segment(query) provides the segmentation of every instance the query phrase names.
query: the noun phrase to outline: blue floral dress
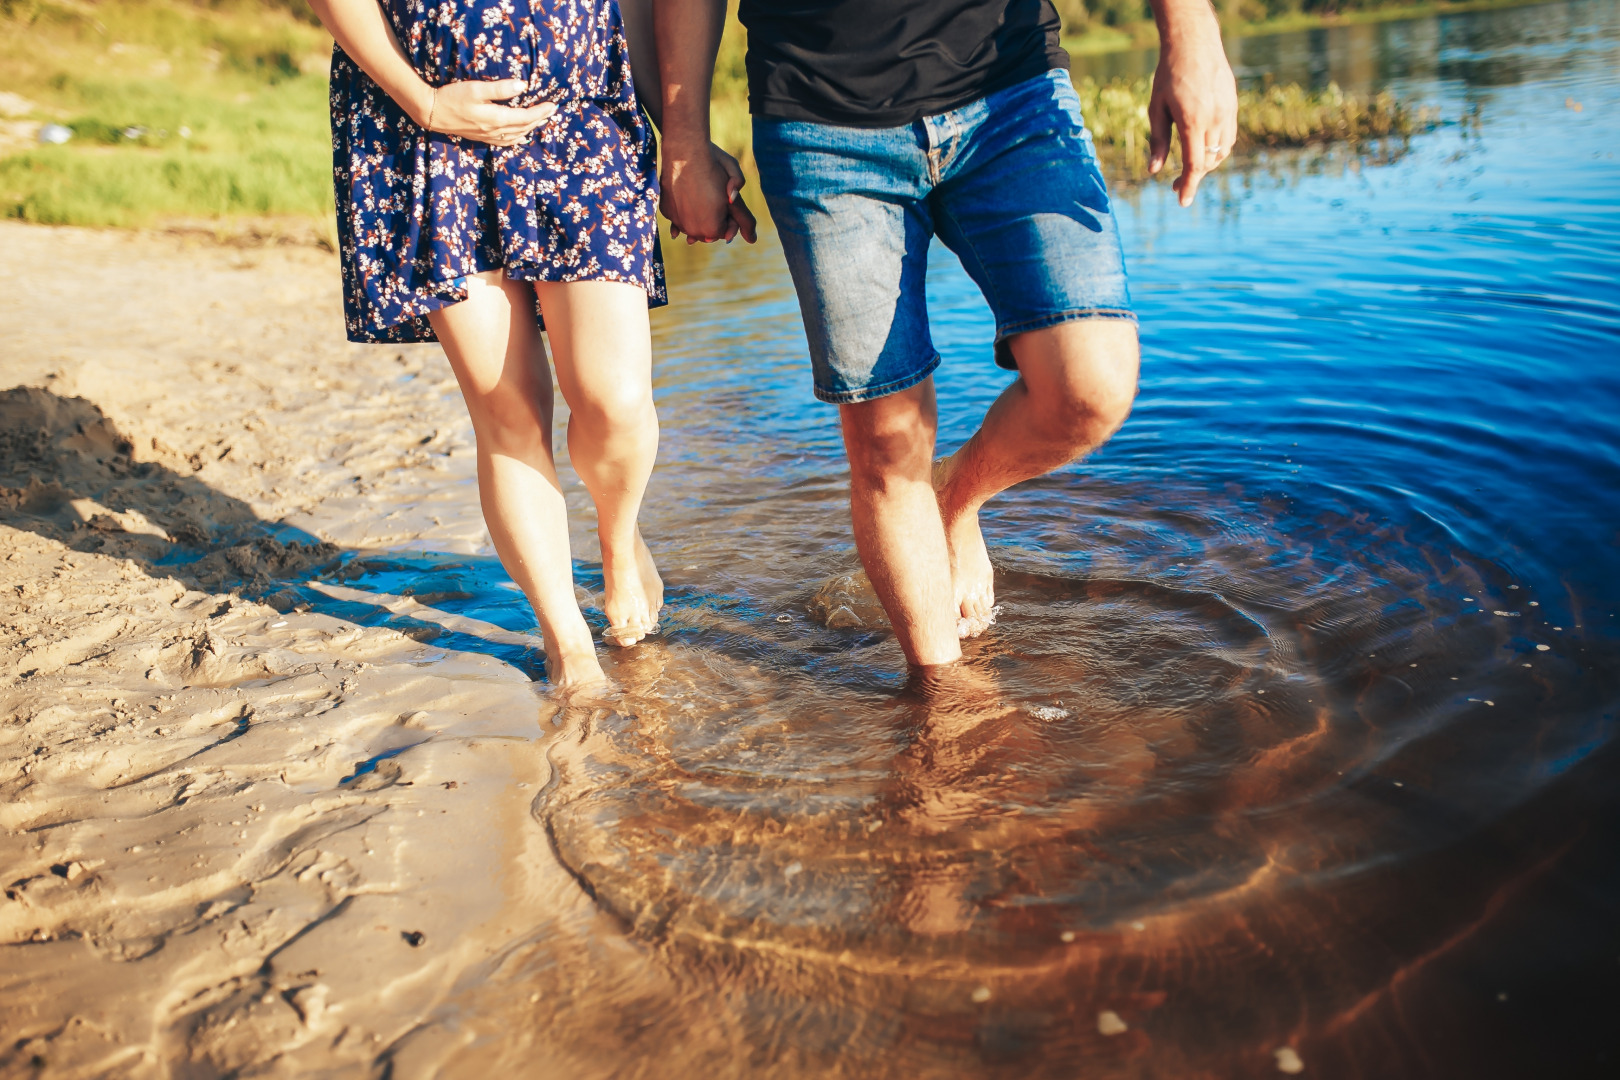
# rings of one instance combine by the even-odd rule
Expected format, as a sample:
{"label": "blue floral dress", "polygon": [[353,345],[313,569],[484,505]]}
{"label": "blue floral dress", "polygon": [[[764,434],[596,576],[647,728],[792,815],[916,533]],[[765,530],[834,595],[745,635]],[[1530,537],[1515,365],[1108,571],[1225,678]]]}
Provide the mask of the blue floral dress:
{"label": "blue floral dress", "polygon": [[416,342],[436,340],[426,314],[466,299],[465,276],[502,266],[513,279],[540,281],[608,280],[639,285],[653,307],[667,302],[656,224],[656,150],[649,126],[636,102],[617,0],[383,0],[383,6],[416,72],[433,86],[461,80],[522,79],[528,86],[511,104],[557,103],[559,111],[520,147],[496,147],[423,130],[337,47],[330,84],[336,204],[348,338],[360,342]]}

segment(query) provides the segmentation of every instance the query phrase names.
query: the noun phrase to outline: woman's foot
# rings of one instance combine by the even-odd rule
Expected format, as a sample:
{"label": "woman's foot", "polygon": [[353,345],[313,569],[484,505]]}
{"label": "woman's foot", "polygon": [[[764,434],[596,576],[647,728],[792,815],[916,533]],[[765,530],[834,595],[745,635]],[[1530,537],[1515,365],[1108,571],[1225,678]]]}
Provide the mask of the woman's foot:
{"label": "woman's foot", "polygon": [[622,647],[633,645],[655,630],[663,602],[663,584],[650,552],[638,530],[627,558],[612,555],[604,548],[604,589],[603,610],[609,625],[602,635],[604,640]]}
{"label": "woman's foot", "polygon": [[563,648],[549,642],[546,654],[546,677],[554,690],[572,693],[588,687],[604,685],[608,682],[587,631],[587,636],[581,644],[572,648]]}
{"label": "woman's foot", "polygon": [[958,631],[962,638],[976,637],[995,622],[993,569],[983,538],[976,509],[953,512],[946,491],[956,468],[956,455],[934,461],[932,478],[945,530],[952,573],[954,597],[959,612]]}

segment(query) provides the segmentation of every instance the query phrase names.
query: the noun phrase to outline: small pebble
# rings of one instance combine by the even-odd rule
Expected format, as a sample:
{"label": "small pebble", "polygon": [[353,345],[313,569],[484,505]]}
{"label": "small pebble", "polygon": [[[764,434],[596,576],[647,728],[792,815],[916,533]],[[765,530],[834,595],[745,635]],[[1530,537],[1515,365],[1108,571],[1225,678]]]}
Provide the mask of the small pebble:
{"label": "small pebble", "polygon": [[1128,1030],[1128,1026],[1117,1013],[1111,1010],[1103,1010],[1098,1014],[1097,1025],[1099,1033],[1105,1036],[1112,1036],[1122,1034]]}
{"label": "small pebble", "polygon": [[1527,606],[1535,607],[1539,607],[1539,602],[1534,601],[1530,601]]}
{"label": "small pebble", "polygon": [[1144,921],[1133,921],[1131,925],[1133,929],[1140,932],[1146,929]]}
{"label": "small pebble", "polygon": [[1071,930],[1065,930],[1060,935],[1060,940],[1065,943],[1071,943],[1075,940],[1076,936],[1075,932]]}
{"label": "small pebble", "polygon": [[803,867],[800,861],[795,860],[784,869],[784,877],[791,878],[803,871]]}
{"label": "small pebble", "polygon": [[784,613],[777,616],[775,620],[779,623],[791,623],[793,620],[793,615]]}
{"label": "small pebble", "polygon": [[1466,596],[1462,598],[1465,602],[1475,602],[1475,598]]}
{"label": "small pebble", "polygon": [[1511,590],[1518,590],[1519,586],[1515,584],[1507,586]]}
{"label": "small pebble", "polygon": [[1536,644],[1536,650],[1544,652],[1550,650],[1550,646],[1545,644]]}
{"label": "small pebble", "polygon": [[981,986],[975,989],[971,995],[971,1000],[975,1003],[983,1004],[992,998],[990,988]]}
{"label": "small pebble", "polygon": [[270,627],[271,629],[280,628],[287,626],[288,624],[285,620],[272,623]]}
{"label": "small pebble", "polygon": [[1304,1063],[1295,1050],[1290,1047],[1284,1047],[1273,1051],[1278,1071],[1288,1074],[1297,1074],[1303,1071]]}

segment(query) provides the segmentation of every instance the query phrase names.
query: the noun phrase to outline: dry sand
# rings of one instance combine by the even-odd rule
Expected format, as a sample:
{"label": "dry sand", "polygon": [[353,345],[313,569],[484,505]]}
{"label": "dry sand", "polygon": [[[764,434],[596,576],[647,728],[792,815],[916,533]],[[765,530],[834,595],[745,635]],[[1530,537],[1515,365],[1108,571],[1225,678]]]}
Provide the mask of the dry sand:
{"label": "dry sand", "polygon": [[[547,704],[522,672],[490,656],[431,649],[391,630],[357,627],[259,593],[271,577],[328,560],[340,549],[419,542],[442,551],[482,547],[469,429],[450,373],[436,347],[359,347],[342,341],[335,258],[308,248],[235,249],[193,240],[0,224],[4,343],[0,347],[0,938],[0,1076],[312,1075],[360,1073],[534,919],[535,905],[579,903],[528,810],[547,769],[537,738]],[[413,747],[345,785],[357,762],[398,747]],[[199,562],[164,562],[177,545],[209,552]]]}

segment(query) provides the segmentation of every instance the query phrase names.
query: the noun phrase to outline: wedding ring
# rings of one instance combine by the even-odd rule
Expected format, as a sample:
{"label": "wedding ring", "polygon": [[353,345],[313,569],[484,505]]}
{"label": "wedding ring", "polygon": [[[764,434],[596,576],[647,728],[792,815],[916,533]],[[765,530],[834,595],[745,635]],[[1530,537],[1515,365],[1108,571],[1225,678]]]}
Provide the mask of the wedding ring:
{"label": "wedding ring", "polygon": [[1221,146],[1206,146],[1205,151],[1208,154],[1217,155],[1223,152],[1225,148]]}

